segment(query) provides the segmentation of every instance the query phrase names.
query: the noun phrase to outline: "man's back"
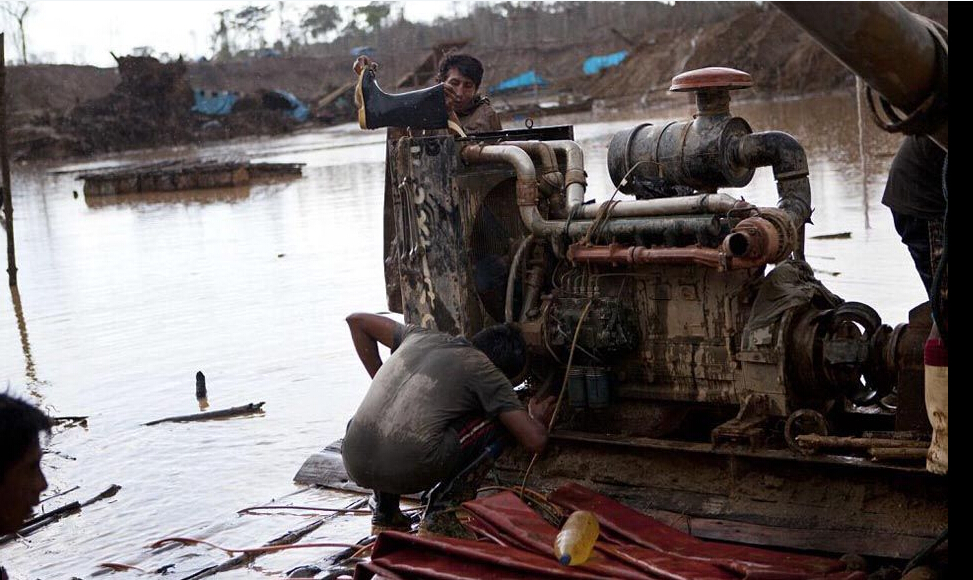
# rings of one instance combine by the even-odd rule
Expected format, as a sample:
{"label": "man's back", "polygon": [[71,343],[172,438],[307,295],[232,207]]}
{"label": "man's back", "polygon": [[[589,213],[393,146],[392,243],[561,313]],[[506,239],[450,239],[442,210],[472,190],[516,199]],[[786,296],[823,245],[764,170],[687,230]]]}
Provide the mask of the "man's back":
{"label": "man's back", "polygon": [[360,485],[392,493],[411,493],[427,489],[445,477],[453,470],[459,444],[455,428],[462,420],[476,415],[490,419],[505,411],[524,408],[512,392],[510,383],[501,371],[481,352],[464,339],[415,327],[398,325],[396,329],[392,355],[379,369],[369,390],[349,426],[343,445],[343,457],[348,474]]}

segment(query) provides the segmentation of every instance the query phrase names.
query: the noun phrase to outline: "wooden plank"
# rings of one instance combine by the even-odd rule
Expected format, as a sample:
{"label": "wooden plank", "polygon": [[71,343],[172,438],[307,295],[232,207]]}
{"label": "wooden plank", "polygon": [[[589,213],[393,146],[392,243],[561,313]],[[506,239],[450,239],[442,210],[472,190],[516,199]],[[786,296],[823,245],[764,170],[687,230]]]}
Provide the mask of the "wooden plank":
{"label": "wooden plank", "polygon": [[691,518],[689,524],[692,536],[705,539],[736,542],[762,546],[787,547],[799,546],[803,549],[821,551],[839,554],[852,553],[900,559],[910,558],[925,547],[934,538],[893,533],[879,533],[857,530],[784,528],[717,519]]}
{"label": "wooden plank", "polygon": [[752,450],[746,447],[732,446],[717,446],[707,443],[624,436],[604,435],[566,430],[558,430],[551,433],[551,439],[617,446],[678,451],[692,453],[701,453],[728,456],[766,459],[805,463],[818,463],[834,465],[844,465],[867,468],[874,468],[919,473],[926,470],[913,467],[893,465],[877,464],[864,457],[857,457],[830,455],[803,455],[787,450],[764,449]]}
{"label": "wooden plank", "polygon": [[322,486],[342,490],[363,493],[371,493],[371,491],[360,487],[352,481],[345,470],[341,453],[341,446],[342,440],[338,439],[321,451],[313,454],[306,460],[294,477],[296,483]]}
{"label": "wooden plank", "polygon": [[317,108],[322,108],[331,104],[340,97],[346,93],[353,90],[357,84],[357,79],[344,84],[319,100],[317,104]]}

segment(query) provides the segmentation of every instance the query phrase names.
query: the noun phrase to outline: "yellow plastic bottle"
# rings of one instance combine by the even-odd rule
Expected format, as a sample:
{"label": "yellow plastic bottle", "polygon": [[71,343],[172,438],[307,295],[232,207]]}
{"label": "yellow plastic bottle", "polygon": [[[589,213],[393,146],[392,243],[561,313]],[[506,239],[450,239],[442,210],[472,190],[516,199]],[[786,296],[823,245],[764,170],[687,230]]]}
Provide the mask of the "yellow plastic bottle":
{"label": "yellow plastic bottle", "polygon": [[600,533],[597,518],[589,511],[575,511],[570,516],[555,539],[554,548],[555,555],[561,564],[574,566],[584,564],[589,558]]}

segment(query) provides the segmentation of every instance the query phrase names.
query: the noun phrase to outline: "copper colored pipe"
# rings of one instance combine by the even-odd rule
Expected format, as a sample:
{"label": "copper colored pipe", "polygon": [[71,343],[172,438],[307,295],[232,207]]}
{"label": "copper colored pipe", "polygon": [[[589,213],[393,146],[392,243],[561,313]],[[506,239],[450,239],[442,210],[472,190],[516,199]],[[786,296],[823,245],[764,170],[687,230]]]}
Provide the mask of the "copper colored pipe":
{"label": "copper colored pipe", "polygon": [[751,268],[766,264],[766,260],[739,258],[734,258],[717,249],[697,247],[665,248],[649,248],[642,246],[626,246],[619,244],[612,244],[605,246],[586,246],[579,244],[574,244],[569,247],[567,258],[576,263],[613,264],[613,265],[624,264],[687,265],[696,264],[721,270]]}

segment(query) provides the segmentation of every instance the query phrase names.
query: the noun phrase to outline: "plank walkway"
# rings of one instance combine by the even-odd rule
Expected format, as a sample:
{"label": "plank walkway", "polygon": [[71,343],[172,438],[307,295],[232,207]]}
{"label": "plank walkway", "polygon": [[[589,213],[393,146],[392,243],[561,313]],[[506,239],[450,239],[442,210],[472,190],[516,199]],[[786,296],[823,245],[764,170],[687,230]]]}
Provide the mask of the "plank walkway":
{"label": "plank walkway", "polygon": [[258,180],[299,177],[302,173],[303,163],[254,163],[247,161],[197,161],[175,160],[91,171],[80,174],[77,178],[85,181],[84,192],[86,196],[106,196],[139,193],[174,191],[230,187],[245,185]]}

